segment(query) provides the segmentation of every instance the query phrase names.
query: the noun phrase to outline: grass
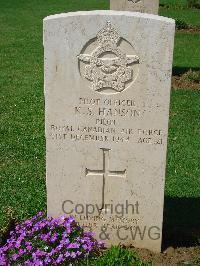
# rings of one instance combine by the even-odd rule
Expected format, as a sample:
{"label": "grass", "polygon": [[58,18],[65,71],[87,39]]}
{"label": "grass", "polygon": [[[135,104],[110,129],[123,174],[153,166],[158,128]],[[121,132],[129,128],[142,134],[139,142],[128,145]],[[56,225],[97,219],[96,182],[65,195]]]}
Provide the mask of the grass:
{"label": "grass", "polygon": [[187,7],[187,0],[160,0],[160,4],[163,5],[169,5],[181,7]]}
{"label": "grass", "polygon": [[192,8],[188,8],[188,1],[186,0],[160,0],[160,5],[159,14],[162,16],[170,17],[176,19],[181,20],[188,24],[188,25],[195,26],[200,26],[200,13],[199,9]]}
{"label": "grass", "polygon": [[200,197],[199,174],[199,168],[200,154],[198,151],[200,148],[200,125],[199,121],[200,103],[200,92],[196,90],[178,90],[172,91],[171,102],[169,132],[168,155],[167,173],[166,186],[166,195],[173,197],[184,197],[188,198],[193,197]]}
{"label": "grass", "polygon": [[123,265],[130,266],[151,266],[152,264],[153,263],[144,262],[140,259],[136,253],[127,249],[125,249],[119,246],[114,246],[116,247],[112,247],[105,252],[100,257],[84,261],[81,262],[76,265],[81,266],[125,266]]}
{"label": "grass", "polygon": [[160,7],[159,13],[161,16],[170,17],[174,19],[178,19],[182,20],[188,24],[188,25],[197,26],[199,27],[200,25],[200,11],[197,9],[176,9],[172,6],[168,9],[166,9],[162,7]]}
{"label": "grass", "polygon": [[200,4],[200,1],[198,0],[160,0],[160,6],[164,6],[166,8],[185,9],[190,8],[198,8]]}
{"label": "grass", "polygon": [[[45,153],[44,120],[43,73],[42,21],[45,16],[56,13],[79,10],[108,9],[108,1],[100,0],[89,0],[85,1],[77,0],[70,1],[66,0],[47,0],[43,1],[35,0],[30,1],[24,0],[9,0],[5,1],[0,0],[1,9],[0,14],[0,35],[1,39],[0,48],[1,69],[0,74],[0,109],[1,113],[0,122],[1,138],[0,147],[1,151],[0,158],[1,184],[0,191],[1,195],[0,200],[1,209],[0,216],[0,228],[5,231],[11,217],[21,220],[33,215],[38,211],[46,208],[45,173]],[[200,160],[200,126],[199,122],[200,100],[200,92],[185,89],[172,91],[171,98],[170,120],[168,154],[166,184],[166,197],[178,199],[196,199],[200,197],[200,172],[198,164]],[[177,32],[175,41],[174,64],[174,73],[181,73],[191,68],[198,69],[200,64],[199,56],[200,52],[200,35],[183,32]],[[160,13],[169,17],[180,18],[193,25],[200,25],[198,10],[167,9],[161,8]],[[130,254],[121,254],[125,251],[110,250],[101,261],[105,261],[117,254],[118,265],[122,265],[119,258],[131,261]],[[189,217],[196,219],[189,211]],[[161,1],[170,4],[170,0],[165,0]],[[185,6],[185,1],[181,0],[181,5]],[[90,264],[93,265],[108,265],[104,264]]]}
{"label": "grass", "polygon": [[195,68],[199,68],[200,64],[200,56],[199,58],[200,50],[200,44],[199,46],[200,40],[200,34],[195,34],[184,32],[177,32],[176,34],[175,43],[174,56],[173,67],[178,68],[188,68],[186,69]]}

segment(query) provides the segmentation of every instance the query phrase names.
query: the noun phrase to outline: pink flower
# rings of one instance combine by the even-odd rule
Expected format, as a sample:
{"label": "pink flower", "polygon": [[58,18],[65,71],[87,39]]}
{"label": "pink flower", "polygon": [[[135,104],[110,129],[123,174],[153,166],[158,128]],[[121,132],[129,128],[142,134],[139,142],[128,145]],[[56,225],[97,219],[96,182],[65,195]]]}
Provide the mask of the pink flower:
{"label": "pink flower", "polygon": [[78,257],[87,255],[94,250],[93,249],[101,246],[101,243],[93,239],[92,235],[89,233],[84,233],[81,227],[76,224],[74,218],[65,216],[56,219],[52,218],[45,218],[41,212],[39,214],[21,224],[17,225],[14,231],[12,231],[9,238],[4,246],[0,247],[0,265],[6,266],[10,266],[9,261],[14,264],[14,261],[18,266],[23,260],[23,265],[34,266],[54,265],[56,266],[69,261],[73,264]]}
{"label": "pink flower", "polygon": [[19,256],[18,254],[13,254],[12,257],[12,258],[15,262]]}
{"label": "pink flower", "polygon": [[32,250],[32,246],[30,245],[29,245],[26,247],[28,251],[31,251]]}

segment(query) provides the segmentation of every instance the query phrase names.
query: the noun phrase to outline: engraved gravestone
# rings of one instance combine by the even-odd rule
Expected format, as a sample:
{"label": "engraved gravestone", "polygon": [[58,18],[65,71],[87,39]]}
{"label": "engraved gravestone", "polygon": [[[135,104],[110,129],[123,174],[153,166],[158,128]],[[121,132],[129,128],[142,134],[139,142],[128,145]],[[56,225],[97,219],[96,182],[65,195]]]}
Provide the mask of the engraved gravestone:
{"label": "engraved gravestone", "polygon": [[146,13],[155,14],[157,15],[158,14],[159,4],[159,0],[110,0],[110,9],[113,10],[130,11]]}
{"label": "engraved gravestone", "polygon": [[94,231],[99,239],[104,240],[108,245],[121,243],[160,252],[161,244],[164,190],[169,106],[174,32],[174,20],[147,14],[112,11],[93,11],[63,14],[50,16],[44,19],[45,82],[46,136],[46,163],[48,215],[54,217],[65,214],[75,216],[78,222],[88,230]]}

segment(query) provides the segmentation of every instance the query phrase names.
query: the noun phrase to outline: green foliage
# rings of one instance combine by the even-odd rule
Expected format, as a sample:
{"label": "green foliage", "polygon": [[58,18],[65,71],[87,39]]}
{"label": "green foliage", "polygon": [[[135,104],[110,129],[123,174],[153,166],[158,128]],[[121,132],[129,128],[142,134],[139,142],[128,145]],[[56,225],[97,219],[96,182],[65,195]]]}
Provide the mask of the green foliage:
{"label": "green foliage", "polygon": [[187,0],[188,4],[188,7],[191,8],[200,8],[200,0]]}
{"label": "green foliage", "polygon": [[151,266],[152,264],[153,263],[148,263],[142,262],[142,261],[135,252],[129,250],[121,247],[119,246],[113,246],[104,253],[99,258],[83,261],[78,264],[78,266],[126,266]]}
{"label": "green foliage", "polygon": [[180,30],[181,29],[187,29],[189,27],[187,23],[184,21],[180,19],[176,19],[176,29]]}

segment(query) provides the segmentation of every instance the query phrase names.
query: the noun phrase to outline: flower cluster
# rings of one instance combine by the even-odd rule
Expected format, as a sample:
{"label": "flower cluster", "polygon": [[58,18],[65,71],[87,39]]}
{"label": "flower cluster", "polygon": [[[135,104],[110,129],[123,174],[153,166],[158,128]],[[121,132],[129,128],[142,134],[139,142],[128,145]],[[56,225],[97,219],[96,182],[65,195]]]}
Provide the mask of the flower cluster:
{"label": "flower cluster", "polygon": [[54,265],[69,265],[78,259],[87,257],[104,245],[94,239],[92,233],[84,232],[82,228],[78,226],[73,217],[69,217],[63,216],[57,219],[51,218],[46,218],[42,212],[40,212],[31,219],[17,225],[14,231],[10,232],[10,237],[5,245],[0,248],[0,266],[19,265],[37,266]]}

